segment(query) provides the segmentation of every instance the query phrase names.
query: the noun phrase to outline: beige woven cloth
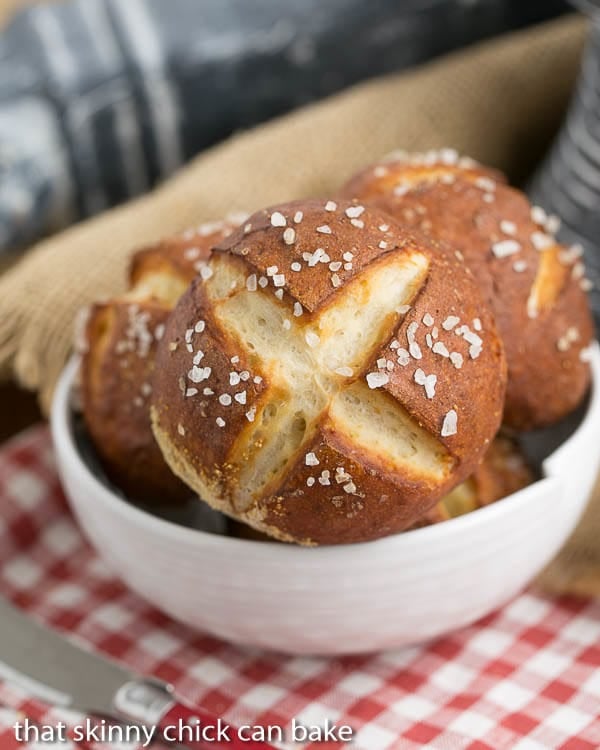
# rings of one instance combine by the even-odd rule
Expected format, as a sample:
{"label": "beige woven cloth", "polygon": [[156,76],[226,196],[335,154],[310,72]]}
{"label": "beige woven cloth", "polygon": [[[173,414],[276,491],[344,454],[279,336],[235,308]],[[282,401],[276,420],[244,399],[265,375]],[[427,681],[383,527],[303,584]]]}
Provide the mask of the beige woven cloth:
{"label": "beige woven cloth", "polygon": [[[26,386],[39,391],[43,407],[48,408],[53,388],[70,349],[74,316],[78,308],[100,296],[113,294],[124,286],[126,264],[132,249],[192,224],[219,217],[233,210],[253,209],[290,198],[332,193],[353,171],[393,149],[420,150],[450,146],[506,171],[514,181],[526,176],[546,148],[561,121],[578,69],[585,27],[579,18],[569,17],[457,53],[413,71],[363,84],[328,100],[235,137],[202,155],[152,194],[43,241],[0,278],[0,372],[13,374]],[[543,577],[544,585],[554,589],[600,593],[600,492],[572,542]]]}

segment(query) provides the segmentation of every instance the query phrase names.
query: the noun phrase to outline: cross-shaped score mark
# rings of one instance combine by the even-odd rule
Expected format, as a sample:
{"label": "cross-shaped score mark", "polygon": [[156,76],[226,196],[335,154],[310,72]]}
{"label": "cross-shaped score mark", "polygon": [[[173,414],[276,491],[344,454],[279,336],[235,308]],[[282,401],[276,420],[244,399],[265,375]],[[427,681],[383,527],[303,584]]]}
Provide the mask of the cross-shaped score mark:
{"label": "cross-shaped score mark", "polygon": [[205,281],[205,289],[212,304],[215,317],[240,350],[245,352],[251,368],[262,374],[270,387],[262,394],[255,418],[238,435],[227,462],[237,470],[233,501],[238,511],[245,511],[255,499],[276,490],[285,475],[311,443],[320,425],[327,419],[330,427],[343,433],[356,448],[395,471],[417,477],[424,474],[442,479],[448,469],[447,451],[437,439],[418,425],[401,406],[386,394],[369,388],[364,376],[375,352],[390,340],[402,314],[401,310],[415,298],[424,282],[429,268],[429,259],[415,250],[389,254],[371,264],[341,290],[320,314],[310,316],[305,311],[298,316],[298,307],[276,298],[270,290],[248,290],[243,264],[229,256],[214,256],[211,262],[212,276]]}

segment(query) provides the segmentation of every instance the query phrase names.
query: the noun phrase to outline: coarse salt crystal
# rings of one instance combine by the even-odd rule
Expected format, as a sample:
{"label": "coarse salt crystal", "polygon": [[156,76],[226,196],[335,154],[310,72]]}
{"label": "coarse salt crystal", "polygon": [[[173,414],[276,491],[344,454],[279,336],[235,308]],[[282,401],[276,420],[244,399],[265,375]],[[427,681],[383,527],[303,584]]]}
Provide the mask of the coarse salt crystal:
{"label": "coarse salt crystal", "polygon": [[555,243],[554,239],[549,235],[543,232],[538,231],[532,233],[531,237],[531,241],[534,246],[538,251],[542,251],[554,245]]}
{"label": "coarse salt crystal", "polygon": [[504,240],[494,243],[492,246],[492,253],[498,258],[503,258],[514,254],[520,251],[521,246],[516,240]]}
{"label": "coarse salt crystal", "polygon": [[434,343],[432,350],[435,353],[447,358],[451,355],[450,354],[446,346],[443,342],[438,341]]}
{"label": "coarse salt crystal", "polygon": [[389,377],[387,373],[383,372],[372,372],[367,374],[366,378],[369,388],[374,389],[381,387],[385,385],[389,382]]}
{"label": "coarse salt crystal", "polygon": [[419,367],[414,374],[414,379],[417,384],[424,386],[427,398],[432,399],[435,395],[435,388],[437,381],[437,376],[434,374],[426,375],[424,371]]}
{"label": "coarse salt crystal", "polygon": [[416,359],[422,359],[422,353],[420,348],[415,338],[416,332],[418,328],[418,323],[414,321],[408,326],[407,333],[407,339],[409,346],[409,352],[412,357]]}
{"label": "coarse salt crystal", "polygon": [[450,409],[446,414],[443,421],[441,432],[441,437],[447,437],[453,435],[457,433],[457,413],[454,409]]}
{"label": "coarse salt crystal", "polygon": [[545,224],[548,218],[545,211],[541,207],[537,206],[533,206],[531,209],[531,219],[536,223],[541,225]]}
{"label": "coarse salt crystal", "polygon": [[286,219],[281,212],[276,211],[271,215],[270,220],[272,226],[277,227],[285,227],[287,223]]}
{"label": "coarse salt crystal", "polygon": [[502,220],[500,223],[500,229],[504,234],[512,236],[516,235],[517,229],[516,225],[514,222],[506,220]]}
{"label": "coarse salt crystal", "polygon": [[409,364],[410,360],[410,354],[407,350],[403,348],[399,348],[397,352],[397,360],[400,365],[404,367]]}
{"label": "coarse salt crystal", "polygon": [[476,179],[475,184],[481,189],[487,192],[492,192],[496,189],[496,185],[494,181],[487,177],[480,177]]}
{"label": "coarse salt crystal", "polygon": [[296,231],[291,227],[289,227],[284,230],[283,237],[285,244],[290,245],[294,244],[296,237]]}
{"label": "coarse salt crystal", "polygon": [[364,206],[360,205],[352,206],[347,208],[345,212],[347,217],[351,219],[355,219],[361,216],[365,210]]}
{"label": "coarse salt crystal", "polygon": [[335,202],[331,200],[327,202],[325,206],[325,210],[329,212],[333,212],[336,211],[337,207],[337,203],[335,203]]}
{"label": "coarse salt crystal", "polygon": [[188,377],[193,383],[198,383],[206,379],[210,376],[211,372],[211,368],[207,367],[201,368],[195,365],[194,365],[188,373]]}
{"label": "coarse salt crystal", "polygon": [[314,466],[319,465],[319,461],[314,452],[310,452],[306,454],[305,458],[305,462],[307,466]]}
{"label": "coarse salt crystal", "polygon": [[451,362],[456,369],[461,369],[464,361],[462,354],[458,352],[451,352],[449,357]]}
{"label": "coarse salt crystal", "polygon": [[417,368],[414,373],[414,379],[416,383],[420,385],[424,385],[426,381],[426,375],[424,371],[420,368]]}
{"label": "coarse salt crystal", "polygon": [[453,329],[460,321],[459,316],[450,315],[443,321],[442,326],[444,330],[449,331]]}
{"label": "coarse salt crystal", "polygon": [[550,234],[555,235],[559,230],[561,226],[561,220],[558,216],[551,214],[553,215],[549,215],[545,224],[545,230]]}

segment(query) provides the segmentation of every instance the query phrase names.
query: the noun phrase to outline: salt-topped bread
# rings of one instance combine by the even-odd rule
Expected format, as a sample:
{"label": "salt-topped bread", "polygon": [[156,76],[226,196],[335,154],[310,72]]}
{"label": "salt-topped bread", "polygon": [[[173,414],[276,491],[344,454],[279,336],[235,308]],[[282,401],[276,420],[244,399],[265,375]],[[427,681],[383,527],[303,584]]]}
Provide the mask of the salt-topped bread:
{"label": "salt-topped bread", "polygon": [[369,540],[408,528],[476,467],[500,425],[506,378],[503,348],[490,309],[466,265],[433,241],[411,235],[380,211],[356,202],[315,200],[289,203],[258,212],[213,251],[206,268],[177,303],[158,344],[151,399],[155,437],[170,468],[210,505],[276,538],[307,544],[331,544]]}
{"label": "salt-topped bread", "polygon": [[172,473],[165,462],[152,434],[149,416],[149,400],[156,345],[163,335],[168,314],[194,277],[204,272],[212,245],[227,236],[237,224],[233,221],[205,224],[135,253],[131,261],[129,275],[129,290],[118,297],[92,306],[87,319],[81,366],[81,386],[83,414],[88,431],[108,477],[131,499],[148,503],[167,503],[176,502],[190,496],[191,490]]}
{"label": "salt-topped bread", "polygon": [[548,425],[564,417],[580,403],[590,383],[589,346],[593,338],[593,324],[586,292],[590,283],[585,277],[580,248],[560,246],[555,237],[559,222],[540,208],[532,206],[523,193],[507,185],[500,174],[448,150],[421,155],[397,154],[356,174],[342,189],[342,195],[367,201],[386,211],[406,226],[423,232],[450,245],[468,264],[492,307],[504,342],[508,366],[508,380],[504,421],[513,428],[526,429]]}

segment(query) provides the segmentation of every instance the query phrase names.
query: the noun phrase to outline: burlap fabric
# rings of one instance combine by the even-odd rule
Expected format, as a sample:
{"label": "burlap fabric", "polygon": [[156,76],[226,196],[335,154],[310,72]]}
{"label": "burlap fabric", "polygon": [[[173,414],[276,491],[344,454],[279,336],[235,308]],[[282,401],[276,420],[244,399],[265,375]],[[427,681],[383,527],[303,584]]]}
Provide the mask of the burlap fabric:
{"label": "burlap fabric", "polygon": [[[253,209],[293,197],[330,194],[355,170],[394,148],[417,150],[450,146],[506,171],[515,182],[525,178],[540,157],[560,123],[577,74],[585,28],[580,18],[569,17],[452,55],[413,71],[364,84],[333,98],[233,138],[202,155],[152,194],[41,242],[0,278],[0,370],[39,392],[43,406],[47,409],[56,380],[70,350],[74,315],[83,304],[123,289],[127,262],[131,249],[203,220],[217,218],[233,210]],[[584,522],[560,557],[541,578],[545,586],[558,590],[600,593],[600,492]]]}

